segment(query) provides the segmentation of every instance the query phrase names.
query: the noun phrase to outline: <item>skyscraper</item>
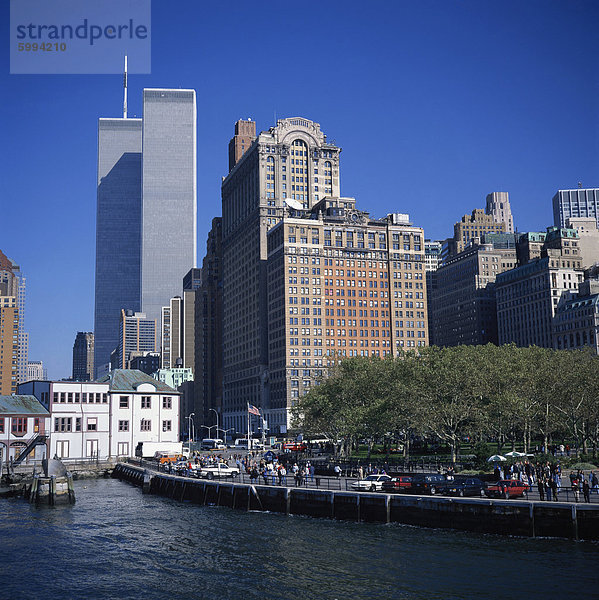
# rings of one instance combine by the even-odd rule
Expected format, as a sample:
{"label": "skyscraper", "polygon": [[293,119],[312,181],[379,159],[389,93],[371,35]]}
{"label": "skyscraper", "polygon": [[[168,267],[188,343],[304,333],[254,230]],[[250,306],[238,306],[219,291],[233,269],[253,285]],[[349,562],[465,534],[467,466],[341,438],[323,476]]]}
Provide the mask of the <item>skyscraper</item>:
{"label": "skyscraper", "polygon": [[[319,124],[304,118],[279,119],[276,126],[258,135],[233,165],[222,186],[223,214],[222,218],[223,388],[222,408],[224,429],[246,430],[247,403],[263,408],[271,432],[284,434],[288,431],[290,406],[299,395],[307,392],[337,356],[386,356],[404,349],[427,345],[423,231],[409,223],[407,215],[396,213],[378,221],[356,207],[354,198],[340,197],[339,146],[328,141]],[[229,148],[238,146],[239,126]],[[200,345],[195,354],[201,357]]]}
{"label": "skyscraper", "polygon": [[599,226],[599,188],[584,189],[578,188],[579,189],[559,190],[552,199],[554,219],[554,226],[561,228],[566,227],[566,220],[569,218],[583,218],[590,217],[595,218]]}
{"label": "skyscraper", "polygon": [[142,119],[100,119],[98,126],[98,174],[96,236],[96,257],[94,335],[95,341],[94,364],[96,374],[99,367],[109,362],[111,352],[116,346],[118,339],[120,312],[123,308],[139,311],[141,307],[141,209]]}
{"label": "skyscraper", "polygon": [[94,378],[94,334],[91,332],[78,332],[73,347],[73,358],[72,379],[76,381],[92,381]]}
{"label": "skyscraper", "polygon": [[339,197],[339,158],[341,149],[327,140],[318,123],[299,117],[279,120],[276,126],[258,135],[228,174],[222,185],[223,319],[223,407],[226,428],[236,427],[243,432],[247,403],[264,407],[268,401],[268,354],[267,231],[283,217],[288,201],[299,207],[308,209],[325,196]]}
{"label": "skyscraper", "polygon": [[153,319],[147,319],[145,313],[136,312],[129,310],[121,310],[121,317],[119,327],[119,338],[118,345],[116,349],[116,368],[121,369],[129,369],[128,361],[132,358],[132,355],[138,355],[146,353],[156,353],[158,348],[157,335],[157,322]]}
{"label": "skyscraper", "polygon": [[160,322],[162,307],[168,305],[170,298],[180,293],[182,280],[189,269],[196,266],[196,98],[194,90],[144,89],[143,96],[142,201],[141,290],[141,306],[148,318]]}
{"label": "skyscraper", "polygon": [[122,309],[143,310],[151,320],[160,321],[161,307],[168,304],[171,297],[180,292],[182,278],[196,262],[196,106],[194,90],[145,89],[143,93],[143,119],[100,119],[98,129],[98,178],[96,246],[95,339],[95,369],[108,363],[119,338],[119,316]]}

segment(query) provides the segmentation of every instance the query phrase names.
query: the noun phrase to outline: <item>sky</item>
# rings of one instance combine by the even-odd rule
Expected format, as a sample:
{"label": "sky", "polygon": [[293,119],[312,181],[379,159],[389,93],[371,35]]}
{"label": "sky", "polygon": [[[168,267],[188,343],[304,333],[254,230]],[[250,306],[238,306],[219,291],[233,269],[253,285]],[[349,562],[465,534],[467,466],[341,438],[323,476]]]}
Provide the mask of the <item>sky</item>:
{"label": "sky", "polygon": [[[220,183],[228,171],[228,145],[237,119],[250,117],[265,131],[279,118],[302,116],[319,123],[324,133],[341,147],[341,195],[357,198],[357,206],[378,218],[392,212],[408,213],[415,224],[423,227],[427,238],[442,239],[452,235],[454,223],[475,208],[484,208],[487,193],[507,190],[518,231],[542,230],[553,224],[551,200],[558,189],[599,186],[599,54],[595,48],[599,6],[595,0],[429,0],[294,2],[153,0],[151,75],[129,75],[129,116],[140,116],[143,87],[194,88],[197,92],[198,262],[201,266],[212,218],[221,214]],[[0,34],[5,40],[0,52],[0,249],[19,264],[27,279],[26,327],[30,340],[29,360],[43,360],[51,379],[71,376],[73,342],[77,331],[93,331],[97,141],[97,118],[122,116],[122,75],[9,75],[9,2],[1,3]]]}

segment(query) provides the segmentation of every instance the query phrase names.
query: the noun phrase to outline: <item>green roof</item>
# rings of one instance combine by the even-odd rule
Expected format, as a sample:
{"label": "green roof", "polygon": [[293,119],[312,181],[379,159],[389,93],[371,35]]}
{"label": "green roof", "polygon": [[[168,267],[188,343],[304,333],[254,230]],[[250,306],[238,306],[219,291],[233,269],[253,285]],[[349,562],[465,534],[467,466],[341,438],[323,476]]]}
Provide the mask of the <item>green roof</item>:
{"label": "green roof", "polygon": [[49,416],[49,413],[37,399],[32,395],[0,395],[0,414],[21,415],[38,415]]}
{"label": "green roof", "polygon": [[157,391],[178,394],[177,390],[157,380],[141,371],[132,369],[117,369],[97,380],[96,383],[108,383],[110,391],[129,392],[135,392],[140,384],[144,383],[148,383],[154,386]]}

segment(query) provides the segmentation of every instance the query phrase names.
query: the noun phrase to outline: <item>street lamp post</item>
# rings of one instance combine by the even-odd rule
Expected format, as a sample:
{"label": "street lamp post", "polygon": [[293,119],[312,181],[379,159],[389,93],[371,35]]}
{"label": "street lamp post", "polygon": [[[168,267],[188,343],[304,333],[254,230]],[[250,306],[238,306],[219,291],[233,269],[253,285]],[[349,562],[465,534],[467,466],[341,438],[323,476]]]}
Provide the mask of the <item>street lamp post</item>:
{"label": "street lamp post", "polygon": [[215,412],[216,416],[216,428],[218,434],[219,426],[219,414],[214,408],[210,408],[209,411],[211,411]]}
{"label": "street lamp post", "polygon": [[208,429],[208,435],[210,439],[212,437],[210,432],[212,431],[210,430],[216,426],[214,425],[211,426],[201,425],[202,428],[204,428]]}
{"label": "street lamp post", "polygon": [[193,420],[193,417],[196,415],[193,412],[187,417],[189,421],[188,429],[189,439],[190,443],[193,443],[195,435]]}

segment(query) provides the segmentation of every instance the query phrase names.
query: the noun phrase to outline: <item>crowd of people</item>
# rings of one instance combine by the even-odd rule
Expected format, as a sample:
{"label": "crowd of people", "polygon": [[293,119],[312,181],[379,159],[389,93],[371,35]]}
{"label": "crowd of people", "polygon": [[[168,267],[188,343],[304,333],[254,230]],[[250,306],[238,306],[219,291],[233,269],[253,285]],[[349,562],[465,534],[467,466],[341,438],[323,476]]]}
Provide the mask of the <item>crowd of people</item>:
{"label": "crowd of people", "polygon": [[[562,490],[562,469],[559,462],[553,463],[547,462],[534,464],[529,461],[519,461],[505,465],[495,465],[494,474],[497,481],[504,479],[515,479],[523,482],[532,487],[536,486],[541,501],[557,501]],[[585,475],[584,471],[580,469],[576,471],[571,471],[569,475],[570,485],[569,487],[573,494],[575,502],[579,502],[581,494],[585,502],[590,503],[591,493],[599,494],[599,479],[595,471],[590,471]]]}

